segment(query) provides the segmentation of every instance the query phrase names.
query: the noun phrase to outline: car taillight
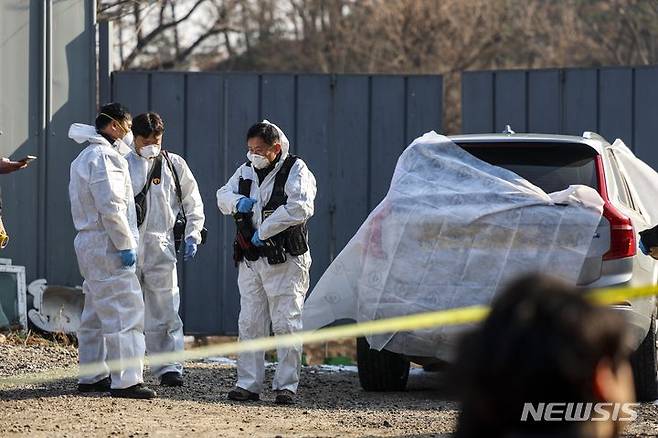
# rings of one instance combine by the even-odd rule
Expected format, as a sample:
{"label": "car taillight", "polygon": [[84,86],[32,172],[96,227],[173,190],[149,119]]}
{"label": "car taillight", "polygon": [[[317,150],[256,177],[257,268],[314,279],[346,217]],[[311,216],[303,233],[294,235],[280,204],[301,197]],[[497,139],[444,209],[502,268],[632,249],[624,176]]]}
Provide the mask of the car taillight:
{"label": "car taillight", "polygon": [[603,216],[610,222],[610,233],[611,235],[609,251],[603,255],[603,260],[611,260],[634,256],[636,253],[636,241],[635,232],[630,218],[624,215],[608,202],[604,204]]}
{"label": "car taillight", "polygon": [[612,205],[609,200],[602,157],[598,154],[595,159],[599,192],[604,201],[603,215],[608,221],[610,225],[610,250],[603,255],[603,260],[608,260],[619,259],[634,256],[636,253],[636,238],[631,219],[623,214]]}

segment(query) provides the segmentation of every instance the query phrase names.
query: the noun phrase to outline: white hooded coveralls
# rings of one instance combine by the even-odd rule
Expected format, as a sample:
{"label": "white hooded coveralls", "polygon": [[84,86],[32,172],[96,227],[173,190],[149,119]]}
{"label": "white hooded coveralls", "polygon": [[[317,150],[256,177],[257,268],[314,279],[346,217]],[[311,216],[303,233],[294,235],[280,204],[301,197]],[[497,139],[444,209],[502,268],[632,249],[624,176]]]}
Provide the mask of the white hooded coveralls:
{"label": "white hooded coveralls", "polygon": [[[122,267],[120,250],[136,249],[138,240],[134,200],[127,163],[116,147],[112,145],[90,125],[72,124],[68,136],[79,143],[90,142],[71,164],[69,192],[73,222],[78,232],[74,242],[78,263],[82,277],[85,302],[80,325],[77,333],[79,345],[79,361],[81,365],[115,360],[138,359],[142,361],[137,365],[125,366],[119,371],[111,373],[112,388],[123,389],[142,382],[143,361],[145,350],[143,329],[144,313],[144,304],[140,287],[134,267]],[[80,375],[79,382],[85,384],[94,383],[110,375],[107,369],[102,373],[92,376]]]}
{"label": "white hooded coveralls", "polygon": [[[144,221],[139,228],[139,244],[137,258],[137,273],[143,292],[145,307],[145,325],[146,349],[149,354],[153,354],[180,351],[184,350],[183,324],[178,313],[180,301],[176,264],[177,260],[173,232],[175,221],[180,209],[174,178],[166,159],[162,157],[161,183],[151,184],[146,197],[146,212]],[[205,220],[203,204],[197,183],[185,160],[176,154],[168,153],[179,179],[183,205],[187,220],[184,240],[190,236],[197,244],[201,244],[201,233]],[[133,193],[140,193],[144,187],[155,160],[145,158],[133,151],[126,155],[131,176]],[[152,373],[157,376],[170,372],[182,373],[182,363],[170,363],[151,367]]]}
{"label": "white hooded coveralls", "polygon": [[[309,251],[301,256],[286,255],[287,259],[283,264],[270,265],[265,257],[253,262],[245,260],[239,264],[238,283],[240,294],[239,336],[242,341],[270,335],[270,322],[275,336],[302,330],[302,310],[305,296],[309,286],[309,270],[312,262]],[[250,197],[256,200],[253,209],[253,224],[262,240],[266,240],[292,226],[304,223],[313,215],[317,181],[302,159],[297,159],[290,171],[285,187],[287,203],[277,208],[266,220],[262,220],[262,209],[268,202],[272,192],[276,175],[288,155],[289,143],[282,131],[276,126],[281,138],[282,150],[281,155],[274,169],[266,176],[261,185],[252,166],[241,165],[225,185],[217,191],[218,207],[223,214],[231,215],[237,212],[236,205],[241,196],[238,190],[239,177],[252,180]],[[273,390],[297,391],[301,364],[302,348],[301,344],[294,347],[277,349],[278,364],[273,382]],[[238,360],[238,387],[257,393],[262,392],[264,375],[264,351],[240,353]]]}

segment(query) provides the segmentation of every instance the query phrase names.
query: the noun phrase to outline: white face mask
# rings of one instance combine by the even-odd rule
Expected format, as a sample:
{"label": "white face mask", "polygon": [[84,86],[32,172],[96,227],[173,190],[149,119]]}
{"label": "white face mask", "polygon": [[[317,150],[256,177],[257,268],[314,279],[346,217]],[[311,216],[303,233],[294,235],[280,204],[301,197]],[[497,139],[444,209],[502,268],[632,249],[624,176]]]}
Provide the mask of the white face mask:
{"label": "white face mask", "polygon": [[128,153],[133,148],[133,144],[134,138],[132,131],[128,131],[128,133],[122,138],[115,140],[114,145],[119,149],[122,154]]}
{"label": "white face mask", "polygon": [[122,140],[125,144],[129,146],[133,144],[134,140],[134,136],[132,132],[133,131],[128,131],[128,133],[124,136]]}
{"label": "white face mask", "polygon": [[247,155],[248,160],[250,161],[255,169],[262,169],[268,167],[270,164],[270,162],[266,157],[248,152]]}
{"label": "white face mask", "polygon": [[146,145],[139,149],[139,150],[138,154],[145,158],[149,159],[150,158],[155,158],[160,154],[161,150],[161,146],[156,144],[151,144],[153,145]]}

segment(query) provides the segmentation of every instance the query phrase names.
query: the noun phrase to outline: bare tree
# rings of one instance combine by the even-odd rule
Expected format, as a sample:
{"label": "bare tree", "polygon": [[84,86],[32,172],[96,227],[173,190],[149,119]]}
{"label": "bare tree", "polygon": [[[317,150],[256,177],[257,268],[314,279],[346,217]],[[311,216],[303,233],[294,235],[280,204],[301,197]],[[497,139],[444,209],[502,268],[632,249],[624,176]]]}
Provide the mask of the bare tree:
{"label": "bare tree", "polygon": [[649,0],[384,0],[99,0],[100,15],[118,22],[121,68],[199,68],[203,69],[353,73],[436,73],[444,75],[446,119],[443,123],[449,133],[458,131],[460,116],[460,71],[478,69],[651,64],[658,62],[658,1]]}
{"label": "bare tree", "polygon": [[578,5],[587,25],[586,33],[593,43],[601,49],[601,58],[605,55],[604,62],[613,64],[640,65],[652,64],[658,61],[658,48],[656,44],[658,36],[658,3],[652,0],[611,0],[604,2],[581,0]]}
{"label": "bare tree", "polygon": [[[227,34],[238,31],[231,21],[234,9],[239,0],[160,0],[155,2],[143,0],[129,0],[107,1],[100,0],[99,13],[101,18],[114,20],[119,26],[119,43],[124,53],[121,57],[121,69],[140,68],[176,68],[190,62],[192,54],[199,50],[207,40],[222,33]],[[216,52],[216,46],[209,49]]]}
{"label": "bare tree", "polygon": [[[644,64],[656,62],[658,34],[658,3],[654,0],[563,0],[559,2],[536,0],[175,0],[99,0],[100,15],[118,21],[126,40],[121,42],[126,53],[122,68],[179,65],[212,39],[214,46],[200,52],[204,55],[215,53],[217,63],[234,57],[242,58],[229,64],[243,68],[251,62],[259,66],[266,64],[273,70],[284,69],[341,72],[451,72],[474,68],[519,67],[539,67],[551,65]],[[158,63],[153,54],[166,54],[157,44],[171,50],[170,58]],[[274,48],[285,56],[257,59]]]}

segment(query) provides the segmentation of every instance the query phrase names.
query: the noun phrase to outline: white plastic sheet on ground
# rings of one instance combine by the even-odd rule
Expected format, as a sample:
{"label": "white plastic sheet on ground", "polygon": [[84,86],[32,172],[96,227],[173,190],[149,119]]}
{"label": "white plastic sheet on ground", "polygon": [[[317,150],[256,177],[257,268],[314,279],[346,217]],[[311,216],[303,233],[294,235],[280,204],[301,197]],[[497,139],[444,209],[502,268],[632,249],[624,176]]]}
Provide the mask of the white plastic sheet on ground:
{"label": "white plastic sheet on ground", "polygon": [[610,146],[622,170],[628,180],[634,201],[640,203],[640,208],[648,217],[650,225],[658,225],[658,203],[655,195],[658,184],[658,173],[646,163],[635,156],[633,152],[626,146],[622,140],[618,139]]}
{"label": "white plastic sheet on ground", "polygon": [[[498,288],[522,273],[536,271],[547,272],[575,284],[602,214],[603,200],[593,188],[575,185],[562,192],[548,194],[514,173],[479,160],[456,145],[446,137],[430,132],[415,140],[399,158],[388,193],[323,275],[306,302],[304,312],[304,329],[320,328],[340,319],[364,321],[478,304],[489,304]],[[439,328],[429,330],[368,337],[371,347],[410,355],[448,358],[452,329]]]}

